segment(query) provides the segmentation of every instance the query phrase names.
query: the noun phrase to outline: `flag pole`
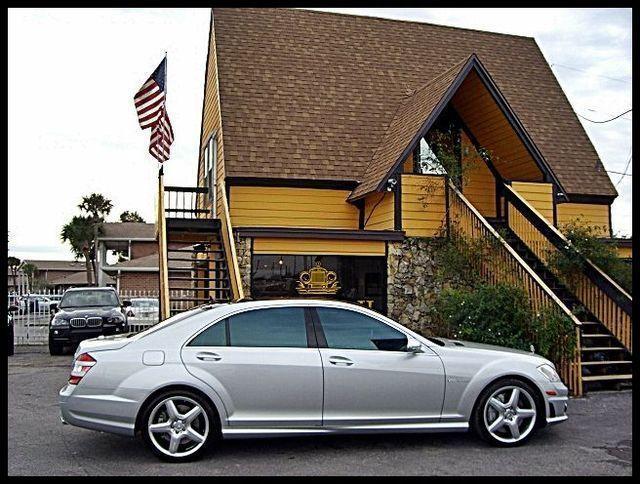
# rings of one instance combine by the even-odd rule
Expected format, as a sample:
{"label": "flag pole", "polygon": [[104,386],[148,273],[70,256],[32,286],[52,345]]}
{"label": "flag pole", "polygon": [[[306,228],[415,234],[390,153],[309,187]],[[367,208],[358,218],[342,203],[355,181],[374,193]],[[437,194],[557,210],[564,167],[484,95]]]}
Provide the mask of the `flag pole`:
{"label": "flag pole", "polygon": [[[159,290],[160,288],[159,301],[160,305],[159,310],[160,321],[170,317],[168,278],[167,244],[166,231],[166,215],[164,207],[164,184],[163,180],[164,170],[164,166],[161,162],[158,172],[158,235],[159,251],[158,255],[159,269]],[[165,94],[165,102],[166,104],[167,86],[167,74],[166,70],[167,62],[167,53],[165,50],[165,84],[164,88]],[[162,137],[163,135],[163,130],[159,130]]]}

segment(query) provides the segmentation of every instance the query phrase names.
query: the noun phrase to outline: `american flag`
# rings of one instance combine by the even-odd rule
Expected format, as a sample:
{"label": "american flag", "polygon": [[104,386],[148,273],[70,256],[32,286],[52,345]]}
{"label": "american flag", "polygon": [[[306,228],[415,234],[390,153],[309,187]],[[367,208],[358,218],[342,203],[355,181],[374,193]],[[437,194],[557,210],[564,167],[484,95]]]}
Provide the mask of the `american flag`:
{"label": "american flag", "polygon": [[160,162],[168,161],[170,154],[170,147],[174,139],[173,130],[166,109],[166,56],[150,77],[139,90],[134,97],[134,101],[141,129],[151,128],[151,133],[149,153]]}

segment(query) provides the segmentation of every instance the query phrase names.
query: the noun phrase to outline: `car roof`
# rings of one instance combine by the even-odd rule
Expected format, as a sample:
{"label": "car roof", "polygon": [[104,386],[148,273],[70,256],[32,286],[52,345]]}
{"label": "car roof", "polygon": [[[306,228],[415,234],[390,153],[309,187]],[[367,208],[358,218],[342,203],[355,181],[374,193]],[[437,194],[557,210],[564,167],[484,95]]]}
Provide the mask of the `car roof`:
{"label": "car roof", "polygon": [[89,291],[109,291],[116,292],[114,288],[108,287],[79,287],[77,288],[70,288],[65,292],[70,292]]}
{"label": "car roof", "polygon": [[223,304],[215,304],[211,306],[217,309],[226,312],[234,312],[239,309],[264,308],[276,307],[315,306],[349,309],[353,310],[374,312],[363,306],[348,302],[335,300],[319,299],[301,299],[289,298],[287,299],[282,299],[262,300],[235,302]]}

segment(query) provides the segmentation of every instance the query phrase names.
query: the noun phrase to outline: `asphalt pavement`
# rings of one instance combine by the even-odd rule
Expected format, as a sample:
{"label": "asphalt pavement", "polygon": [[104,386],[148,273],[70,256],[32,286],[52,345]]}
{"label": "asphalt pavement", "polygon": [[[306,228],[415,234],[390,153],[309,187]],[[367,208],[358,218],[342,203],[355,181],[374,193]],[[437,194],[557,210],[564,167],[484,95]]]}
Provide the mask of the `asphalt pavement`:
{"label": "asphalt pavement", "polygon": [[45,347],[18,347],[15,356],[9,357],[8,382],[8,475],[287,475],[627,475],[631,475],[632,391],[594,393],[584,398],[570,400],[569,420],[557,426],[544,429],[525,446],[509,449],[489,447],[471,434],[378,435],[236,440],[222,441],[200,461],[183,464],[170,464],[159,461],[136,439],[86,430],[59,423],[57,393],[67,380],[71,365],[71,356],[50,357]]}

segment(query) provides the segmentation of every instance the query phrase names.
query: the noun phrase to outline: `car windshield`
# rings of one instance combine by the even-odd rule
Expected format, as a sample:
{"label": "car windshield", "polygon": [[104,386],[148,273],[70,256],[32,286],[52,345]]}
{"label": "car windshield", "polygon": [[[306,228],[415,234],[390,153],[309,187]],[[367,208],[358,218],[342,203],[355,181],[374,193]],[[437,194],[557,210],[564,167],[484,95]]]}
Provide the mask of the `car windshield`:
{"label": "car windshield", "polygon": [[60,308],[77,307],[115,306],[120,306],[119,301],[114,291],[90,290],[67,292],[63,297],[60,303]]}

